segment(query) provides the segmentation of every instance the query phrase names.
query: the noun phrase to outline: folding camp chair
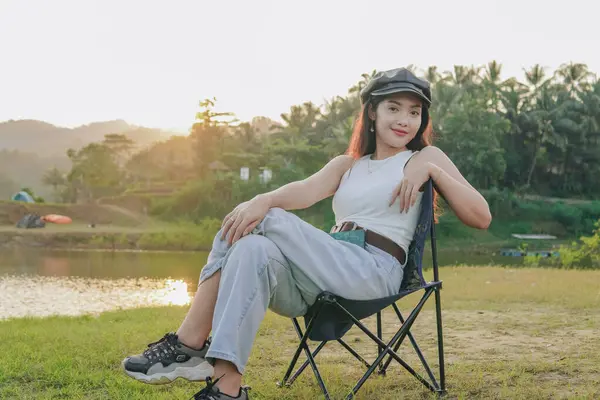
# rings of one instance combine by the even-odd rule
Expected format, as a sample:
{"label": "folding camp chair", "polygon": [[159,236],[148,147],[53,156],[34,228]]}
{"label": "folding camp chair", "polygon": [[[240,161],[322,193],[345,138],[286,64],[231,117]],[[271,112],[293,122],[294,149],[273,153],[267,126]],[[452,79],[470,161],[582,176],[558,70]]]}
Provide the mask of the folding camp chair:
{"label": "folding camp chair", "polygon": [[[282,381],[277,384],[281,386],[290,386],[305,369],[310,365],[326,399],[331,399],[314,359],[328,341],[337,341],[368,369],[345,399],[351,399],[375,370],[384,375],[393,358],[428,389],[440,395],[445,395],[445,380],[440,291],[443,285],[438,276],[433,203],[433,185],[430,179],[425,185],[419,219],[413,240],[409,248],[408,261],[405,267],[403,279],[398,294],[389,297],[364,301],[348,300],[327,292],[322,292],[304,317],[306,331],[303,333],[297,318],[293,318],[293,324],[300,340],[298,348]],[[421,310],[432,293],[435,294],[439,365],[439,384],[431,370],[410,330]],[[377,344],[378,357],[370,364],[345,342],[342,337],[355,324]],[[428,381],[420,375],[396,353],[407,335],[429,378]],[[391,305],[401,324],[397,332],[388,343],[383,342],[381,311]],[[428,230],[430,232],[434,278],[433,282],[426,282],[422,273],[422,257]],[[425,290],[421,299],[405,321],[396,303],[400,298],[421,290]],[[359,321],[368,317],[376,314],[377,336]],[[289,378],[302,350],[308,358],[301,367]],[[307,343],[308,339],[321,342],[312,353]]]}

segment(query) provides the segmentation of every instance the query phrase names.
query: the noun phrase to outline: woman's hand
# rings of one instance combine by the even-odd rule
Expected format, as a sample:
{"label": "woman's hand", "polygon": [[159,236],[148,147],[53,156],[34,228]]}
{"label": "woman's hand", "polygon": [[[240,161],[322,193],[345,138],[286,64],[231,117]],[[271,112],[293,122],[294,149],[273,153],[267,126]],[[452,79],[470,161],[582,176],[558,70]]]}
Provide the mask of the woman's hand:
{"label": "woman's hand", "polygon": [[259,195],[250,200],[240,204],[224,218],[222,225],[222,233],[221,238],[223,241],[229,232],[228,242],[230,246],[242,237],[250,233],[264,218],[270,208],[270,203],[267,196]]}
{"label": "woman's hand", "polygon": [[400,200],[400,212],[408,212],[409,208],[415,205],[417,195],[424,183],[428,181],[433,174],[436,174],[436,170],[440,170],[438,166],[430,162],[420,162],[416,159],[411,163],[407,164],[404,173],[404,177],[394,190],[389,205],[391,207],[398,197]]}

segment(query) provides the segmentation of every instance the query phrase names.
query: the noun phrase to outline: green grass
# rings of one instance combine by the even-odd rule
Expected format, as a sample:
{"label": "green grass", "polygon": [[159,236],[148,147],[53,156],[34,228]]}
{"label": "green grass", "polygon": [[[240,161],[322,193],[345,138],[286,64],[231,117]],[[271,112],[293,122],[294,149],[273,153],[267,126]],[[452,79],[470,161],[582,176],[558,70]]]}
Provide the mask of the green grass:
{"label": "green grass", "polygon": [[205,251],[210,250],[215,235],[221,226],[221,221],[214,219],[206,219],[197,224],[183,222],[169,223],[150,221],[141,226],[133,227],[127,227],[111,225],[99,225],[93,228],[81,223],[75,223],[64,225],[47,224],[44,229],[20,229],[13,226],[0,226],[0,243],[9,243],[18,236],[18,244],[22,246],[72,249],[76,248],[85,249],[124,250],[130,249],[141,250]]}
{"label": "green grass", "polygon": [[[600,330],[600,271],[498,268],[494,267],[448,267],[441,270],[444,286],[442,293],[448,391],[450,399],[556,399],[564,398],[592,399],[600,397],[600,350],[598,334]],[[176,330],[188,307],[167,307],[109,312],[97,317],[22,319],[0,322],[0,399],[188,399],[201,385],[178,381],[170,385],[157,387],[141,384],[120,373],[120,362],[126,355],[140,353],[146,344],[159,338],[167,331]],[[320,399],[317,383],[309,370],[290,388],[280,389],[274,384],[282,377],[297,341],[289,320],[268,312],[256,341],[244,381],[252,387],[252,399]],[[386,377],[372,377],[359,392],[358,399],[424,399],[435,398],[400,367],[394,364]],[[329,344],[319,356],[322,373],[334,399],[342,398],[365,370],[336,344]],[[424,310],[412,330],[425,354],[435,366],[436,349],[433,301]],[[353,329],[345,338],[368,360],[375,356],[375,348],[358,330]],[[399,353],[420,372],[418,361],[405,342]],[[393,316],[387,312],[384,316],[384,333],[387,337],[394,331]],[[406,310],[418,301],[417,296],[399,302],[401,310]],[[368,319],[367,324],[373,327],[375,321]]]}

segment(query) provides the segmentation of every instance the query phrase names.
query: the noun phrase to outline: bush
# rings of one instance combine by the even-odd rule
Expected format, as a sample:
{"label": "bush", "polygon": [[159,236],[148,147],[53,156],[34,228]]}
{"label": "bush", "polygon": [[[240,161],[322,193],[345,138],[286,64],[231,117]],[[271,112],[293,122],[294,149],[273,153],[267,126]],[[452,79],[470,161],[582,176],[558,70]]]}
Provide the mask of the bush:
{"label": "bush", "polygon": [[240,203],[246,201],[259,194],[270,190],[256,180],[246,182],[232,175],[211,176],[205,179],[193,181],[177,192],[171,197],[154,199],[150,208],[150,213],[160,218],[172,221],[181,218],[186,218],[191,221],[199,223],[203,218],[222,218]]}
{"label": "bush", "polygon": [[[560,236],[568,235],[573,236],[592,233],[594,224],[600,217],[600,201],[582,204],[578,203],[552,202],[541,200],[532,200],[520,199],[507,190],[490,189],[482,192],[490,207],[494,221],[501,221],[502,229],[504,234],[515,233],[548,233]],[[493,228],[497,230],[498,224]]]}
{"label": "bush", "polygon": [[40,196],[37,196],[32,189],[28,187],[23,187],[25,188],[21,188],[21,191],[28,193],[33,199],[36,203],[45,203],[45,199]]}
{"label": "bush", "polygon": [[210,218],[202,220],[199,224],[185,223],[181,223],[175,228],[166,230],[159,232],[148,232],[143,234],[138,240],[137,245],[140,249],[149,250],[171,249],[186,250],[207,250],[211,248],[214,237],[220,228],[221,224],[221,220]]}
{"label": "bush", "polygon": [[518,204],[518,212],[517,216],[521,218],[527,218],[527,220],[532,220],[547,219],[549,216],[549,204],[545,204],[537,202],[520,201]]}
{"label": "bush", "polygon": [[219,189],[215,181],[209,180],[192,182],[176,193],[171,197],[154,199],[151,205],[150,213],[163,219],[172,221],[182,218],[186,218],[194,222],[200,222],[203,218],[212,217],[216,217],[222,213],[225,208],[224,203],[228,204],[230,202],[219,198],[218,193]]}
{"label": "bush", "polygon": [[493,216],[501,216],[504,218],[509,218],[514,216],[519,207],[519,201],[513,193],[506,189],[501,189],[493,188],[493,189],[482,191],[482,195],[486,198]]}
{"label": "bush", "polygon": [[576,234],[581,232],[583,226],[582,222],[583,212],[575,206],[569,206],[562,203],[557,203],[553,205],[550,211],[551,217],[565,226],[569,227],[569,231]]}
{"label": "bush", "polygon": [[595,228],[592,236],[586,237],[585,236],[581,237],[579,243],[573,243],[569,246],[561,246],[559,251],[560,255],[559,261],[561,266],[565,268],[578,268],[591,269],[600,268],[600,220],[595,223]]}
{"label": "bush", "polygon": [[590,236],[582,236],[579,242],[574,242],[569,245],[564,245],[559,248],[559,257],[545,259],[538,257],[526,257],[525,264],[534,266],[545,265],[553,266],[561,268],[595,269],[600,268],[600,219],[595,224],[595,228]]}
{"label": "bush", "polygon": [[466,226],[460,221],[452,211],[448,210],[443,213],[439,218],[439,222],[436,226],[436,236],[441,238],[454,239],[461,239],[472,238],[476,232],[473,229]]}

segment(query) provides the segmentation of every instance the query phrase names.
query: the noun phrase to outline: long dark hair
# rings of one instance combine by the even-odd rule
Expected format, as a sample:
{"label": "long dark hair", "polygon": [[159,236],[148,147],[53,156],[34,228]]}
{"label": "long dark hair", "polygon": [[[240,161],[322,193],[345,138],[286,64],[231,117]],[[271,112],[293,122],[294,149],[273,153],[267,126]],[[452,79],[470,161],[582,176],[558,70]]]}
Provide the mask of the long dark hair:
{"label": "long dark hair", "polygon": [[[376,148],[376,132],[371,132],[371,128],[374,123],[369,117],[369,106],[375,112],[380,103],[386,98],[382,96],[369,99],[363,106],[355,122],[349,145],[346,153],[357,160],[366,155],[374,153]],[[421,125],[416,135],[406,146],[409,150],[418,151],[433,144],[434,134],[428,107],[422,106]],[[440,209],[438,203],[438,194],[435,189],[433,194],[434,212],[434,219],[437,224],[440,213]]]}

